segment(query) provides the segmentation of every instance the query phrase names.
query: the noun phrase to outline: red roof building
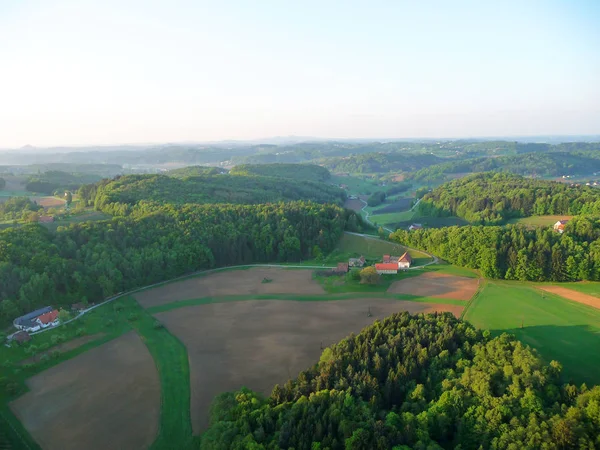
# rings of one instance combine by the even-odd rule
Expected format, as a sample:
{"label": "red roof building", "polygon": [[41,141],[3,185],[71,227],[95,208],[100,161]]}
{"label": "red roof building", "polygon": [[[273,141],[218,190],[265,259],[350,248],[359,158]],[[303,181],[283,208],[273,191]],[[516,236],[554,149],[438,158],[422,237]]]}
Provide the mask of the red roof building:
{"label": "red roof building", "polygon": [[40,316],[37,319],[40,323],[42,326],[47,325],[55,321],[58,317],[59,312],[55,309]]}
{"label": "red roof building", "polygon": [[378,274],[396,274],[398,271],[398,264],[396,263],[377,263],[376,265],[375,263],[375,268]]}
{"label": "red roof building", "polygon": [[383,255],[383,263],[390,263],[391,259],[390,255],[386,254],[387,255]]}

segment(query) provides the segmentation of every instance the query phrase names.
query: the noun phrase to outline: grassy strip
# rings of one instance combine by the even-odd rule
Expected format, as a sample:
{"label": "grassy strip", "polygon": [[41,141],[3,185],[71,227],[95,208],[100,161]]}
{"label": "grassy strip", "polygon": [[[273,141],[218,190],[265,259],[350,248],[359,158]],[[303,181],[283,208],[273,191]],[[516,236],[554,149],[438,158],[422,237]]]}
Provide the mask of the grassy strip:
{"label": "grassy strip", "polygon": [[40,448],[18,419],[14,415],[7,404],[0,407],[0,448],[4,449],[5,448],[15,450],[39,450]]}
{"label": "grassy strip", "polygon": [[[148,313],[138,306],[139,316],[132,323],[133,327],[149,350],[155,362],[160,379],[161,389],[161,399],[160,422],[157,438],[150,448],[154,450],[170,449],[174,448],[183,449],[189,449],[193,448],[192,430],[190,412],[190,377],[188,357],[185,346]],[[127,296],[126,301],[138,305],[133,298]]]}
{"label": "grassy strip", "polygon": [[[314,302],[337,301],[359,299],[367,297],[364,293],[356,293],[349,292],[341,294],[311,295],[270,294],[229,296],[216,298],[212,297],[206,297],[177,301],[162,305],[151,307],[146,310],[148,314],[155,314],[170,311],[184,307],[210,304],[254,300],[300,301],[305,302]],[[466,302],[462,300],[446,299],[413,296],[408,294],[390,294],[383,292],[373,292],[368,294],[368,298],[378,298],[392,300],[410,301],[422,303],[445,304],[464,306]]]}
{"label": "grassy strip", "polygon": [[486,284],[486,280],[482,279],[479,284],[476,292],[475,293],[468,302],[463,311],[461,314],[460,319],[463,320],[472,304],[477,302],[477,300],[479,297],[481,292],[484,288]]}

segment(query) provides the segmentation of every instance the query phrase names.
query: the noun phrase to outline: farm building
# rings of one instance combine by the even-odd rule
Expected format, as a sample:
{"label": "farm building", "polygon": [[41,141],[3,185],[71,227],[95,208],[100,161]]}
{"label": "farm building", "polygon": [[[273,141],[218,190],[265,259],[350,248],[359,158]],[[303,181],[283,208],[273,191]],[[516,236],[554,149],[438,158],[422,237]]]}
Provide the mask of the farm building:
{"label": "farm building", "polygon": [[392,259],[393,257],[387,254],[385,254],[384,256],[383,254],[382,262],[384,263],[388,263],[392,262]]}
{"label": "farm building", "polygon": [[27,314],[14,319],[13,324],[17,329],[31,332],[38,331],[41,327],[39,323],[37,322],[37,318],[46,313],[50,312],[54,309],[49,306],[36,310]]}
{"label": "farm building", "polygon": [[409,232],[410,231],[418,230],[423,228],[422,224],[414,223],[408,227]]}
{"label": "farm building", "polygon": [[363,267],[365,264],[365,260],[364,256],[359,257],[361,258],[350,258],[349,261],[349,267]]}
{"label": "farm building", "polygon": [[10,340],[15,342],[20,343],[26,342],[31,340],[31,336],[25,331],[18,331],[9,337]]}
{"label": "farm building", "polygon": [[398,270],[398,264],[396,263],[377,263],[376,265],[375,263],[375,268],[378,274],[397,274]]}
{"label": "farm building", "polygon": [[37,318],[37,322],[39,323],[42,328],[46,328],[49,326],[54,326],[58,325],[59,321],[58,317],[59,313],[58,310],[55,309],[53,310],[43,314]]}
{"label": "farm building", "polygon": [[401,269],[409,269],[412,262],[412,259],[408,252],[405,252],[398,260],[398,268]]}
{"label": "farm building", "polygon": [[565,226],[568,222],[568,220],[560,220],[556,222],[553,227],[554,231],[556,231],[560,233],[563,233],[565,229]]}
{"label": "farm building", "polygon": [[335,271],[339,273],[347,273],[349,269],[349,264],[347,263],[338,263],[336,268]]}
{"label": "farm building", "polygon": [[54,222],[54,217],[50,216],[40,216],[38,222],[41,223],[50,223]]}

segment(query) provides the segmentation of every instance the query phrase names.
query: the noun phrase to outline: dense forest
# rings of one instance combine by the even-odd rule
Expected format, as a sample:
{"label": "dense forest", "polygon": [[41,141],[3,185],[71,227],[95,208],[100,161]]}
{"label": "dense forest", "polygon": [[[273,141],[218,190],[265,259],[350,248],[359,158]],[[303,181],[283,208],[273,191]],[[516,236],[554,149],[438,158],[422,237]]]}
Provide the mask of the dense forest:
{"label": "dense forest", "polygon": [[300,181],[326,182],[330,180],[331,176],[330,172],[325,168],[320,166],[308,164],[264,164],[260,165],[254,164],[246,164],[233,167],[230,172],[231,175],[245,175],[250,176],[254,175],[292,179]]}
{"label": "dense forest", "polygon": [[340,239],[345,228],[357,231],[362,229],[362,220],[354,213],[335,206],[304,202],[279,203],[263,205],[165,205],[149,202],[141,202],[129,210],[129,216],[106,221],[74,224],[67,228],[60,226],[55,234],[38,224],[0,231],[0,322],[5,323],[20,314],[45,305],[65,305],[85,299],[92,303],[118,292],[168,279],[197,270],[229,265],[265,262],[297,261],[309,257],[316,245],[324,253],[331,251]]}
{"label": "dense forest", "polygon": [[73,191],[79,189],[82,185],[92,183],[99,181],[102,177],[96,174],[82,173],[70,173],[59,171],[49,171],[42,173],[30,176],[26,184],[26,190],[33,192],[51,195],[58,191],[62,193],[66,190]]}
{"label": "dense forest", "polygon": [[482,172],[490,171],[507,172],[522,175],[532,175],[550,177],[555,177],[565,175],[591,175],[595,172],[600,172],[600,151],[584,153],[580,152],[574,153],[557,152],[553,153],[529,153],[492,158],[484,157],[469,159],[463,159],[448,161],[421,169],[408,176],[412,180],[424,182],[434,182],[443,180],[450,174]]}
{"label": "dense forest", "polygon": [[445,159],[429,154],[382,153],[366,153],[368,154],[354,155],[322,160],[323,165],[333,172],[364,173],[405,172],[410,172],[441,163]]}
{"label": "dense forest", "polygon": [[518,225],[502,227],[498,226],[473,226],[418,230],[410,232],[402,230],[398,230],[390,235],[392,241],[431,252],[454,264],[480,270],[484,277],[492,278],[539,281],[557,281],[600,280],[600,217],[578,216],[568,222],[562,235],[549,228],[537,228],[533,229]]}
{"label": "dense forest", "polygon": [[171,170],[166,173],[166,175],[178,178],[182,178],[193,177],[201,175],[216,175],[223,174],[227,173],[227,170],[222,168],[217,167],[205,166],[189,166],[185,167]]}
{"label": "dense forest", "polygon": [[530,349],[506,334],[493,339],[449,314],[418,316],[401,313],[389,317],[325,350],[318,364],[281,386],[276,386],[266,399],[246,389],[218,396],[213,405],[210,429],[202,436],[202,450],[278,449],[322,450],[495,449],[546,449],[597,448],[600,443],[600,388],[559,384],[561,365],[553,360],[548,366]]}
{"label": "dense forest", "polygon": [[441,186],[424,196],[419,205],[422,214],[432,216],[458,216],[472,223],[499,224],[510,218],[537,215],[553,215],[560,214],[571,215],[600,213],[600,189],[584,186],[572,186],[562,183],[532,179],[527,179],[517,175],[498,173],[481,173],[452,181]]}
{"label": "dense forest", "polygon": [[113,215],[122,215],[126,212],[119,210],[124,205],[133,205],[142,200],[164,202],[176,204],[193,203],[219,203],[252,204],[286,201],[309,200],[321,203],[343,204],[346,196],[344,191],[332,185],[308,181],[298,181],[273,177],[232,175],[204,175],[182,179],[161,175],[130,175],[108,180],[104,180],[96,185],[83,187],[78,193],[84,202]]}
{"label": "dense forest", "polygon": [[26,219],[31,212],[36,212],[42,210],[43,208],[35,202],[31,201],[28,197],[10,197],[5,201],[0,203],[0,220],[4,221]]}

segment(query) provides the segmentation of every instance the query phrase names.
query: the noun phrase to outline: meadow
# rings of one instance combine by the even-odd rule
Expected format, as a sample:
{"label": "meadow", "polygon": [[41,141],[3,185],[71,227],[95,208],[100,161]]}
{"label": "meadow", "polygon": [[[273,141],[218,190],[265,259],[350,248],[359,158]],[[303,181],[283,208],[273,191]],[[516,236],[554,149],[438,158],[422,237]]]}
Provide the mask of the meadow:
{"label": "meadow", "polygon": [[572,218],[572,216],[564,215],[544,215],[542,216],[534,216],[519,218],[511,219],[506,222],[509,224],[518,224],[535,227],[549,227],[553,225],[560,220],[568,220]]}
{"label": "meadow", "polygon": [[515,335],[518,339],[536,349],[546,361],[557,360],[563,365],[563,373],[566,379],[571,379],[576,383],[600,384],[600,310],[583,305],[537,289],[533,283],[487,281],[484,287],[474,298],[464,314],[464,318],[479,328],[488,329],[495,335],[507,332]]}

